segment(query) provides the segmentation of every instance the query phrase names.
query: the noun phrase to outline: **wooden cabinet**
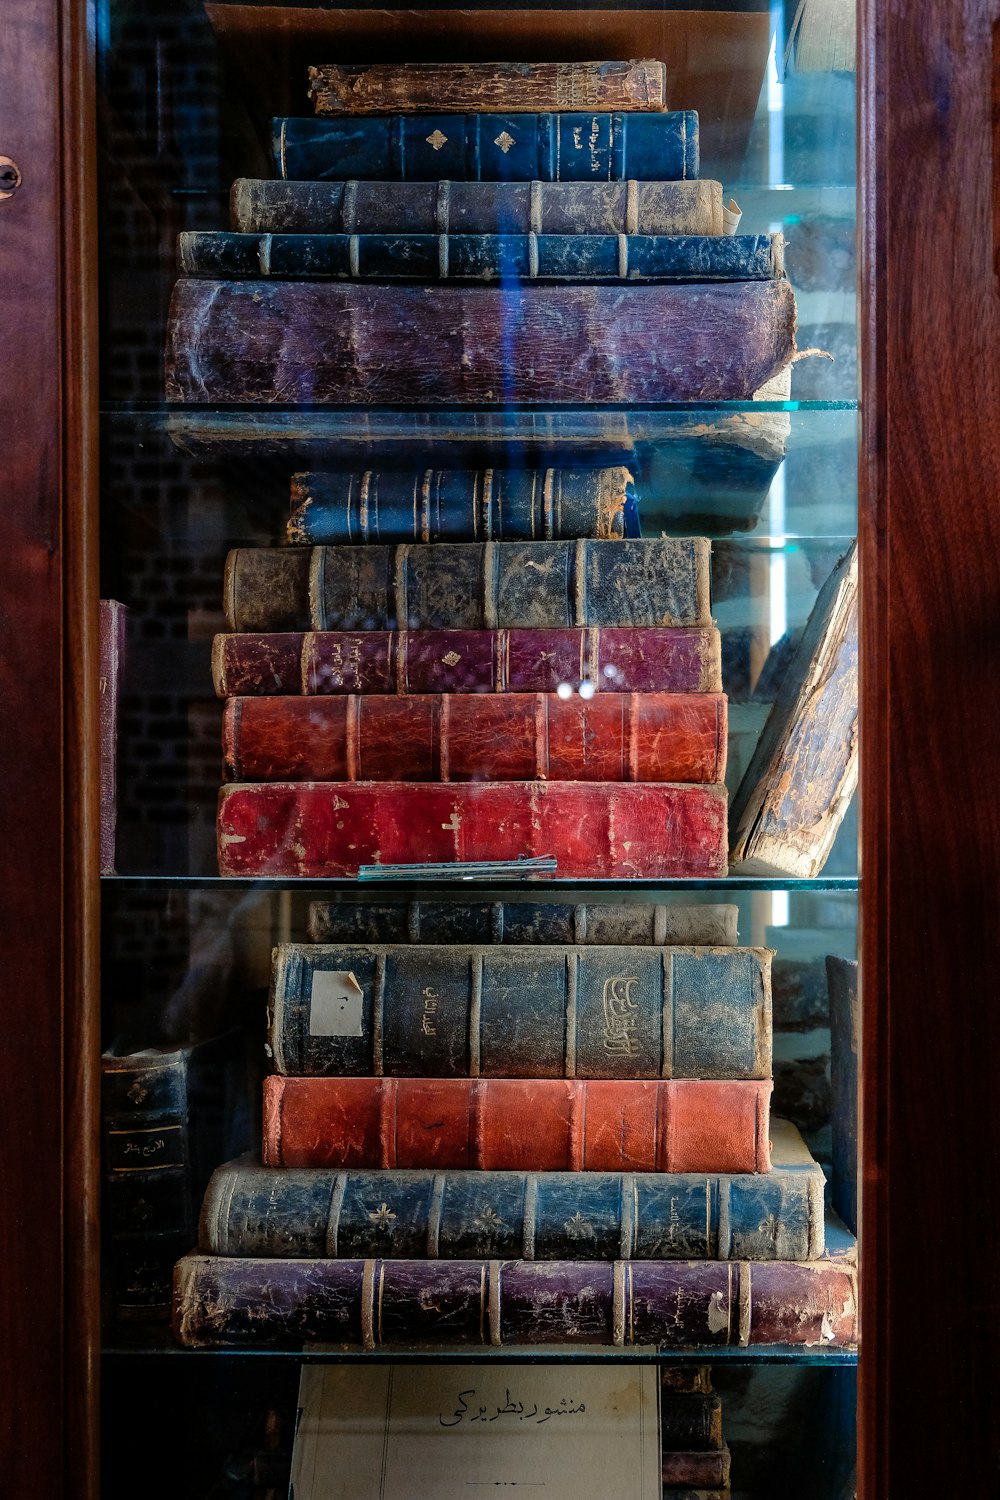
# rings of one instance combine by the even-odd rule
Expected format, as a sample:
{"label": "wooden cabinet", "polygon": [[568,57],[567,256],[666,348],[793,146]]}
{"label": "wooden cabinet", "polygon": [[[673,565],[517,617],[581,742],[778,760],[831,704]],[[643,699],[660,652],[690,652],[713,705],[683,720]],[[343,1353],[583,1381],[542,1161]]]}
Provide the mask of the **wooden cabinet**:
{"label": "wooden cabinet", "polygon": [[[10,0],[0,33],[0,256],[6,281],[0,376],[4,418],[0,636],[2,738],[6,1080],[0,1099],[4,1161],[0,1293],[9,1372],[3,1470],[11,1495],[158,1494],[184,1444],[206,1474],[240,1412],[259,1391],[261,1361],[178,1352],[163,1338],[102,1334],[99,1055],[125,999],[119,916],[149,900],[161,926],[135,961],[140,987],[153,964],[190,961],[193,903],[237,901],[211,878],[211,689],[165,709],[146,737],[180,751],[180,823],[131,797],[124,873],[103,890],[99,879],[98,598],[126,580],[155,624],[155,575],[192,578],[175,632],[146,629],[137,655],[151,697],[166,674],[199,678],[213,623],[203,582],[232,539],[265,540],[273,527],[272,488],[290,451],[280,411],[261,416],[262,458],[225,473],[206,447],[226,426],[217,412],[192,414],[186,451],[159,393],[163,303],[175,233],[224,223],[226,173],[262,171],[266,114],[301,107],[293,83],[318,46],[395,57],[559,54],[663,56],[676,73],[677,103],[703,111],[705,157],[740,188],[754,230],[804,214],[838,222],[846,274],[837,319],[804,295],[799,320],[831,344],[851,323],[853,176],[844,174],[835,213],[821,162],[786,182],[768,125],[784,80],[768,47],[782,10],[430,9],[417,13],[225,4],[166,6],[160,19],[84,0]],[[993,1492],[997,1465],[989,1251],[998,1219],[995,981],[1000,831],[994,797],[995,639],[1000,587],[1000,355],[993,122],[996,17],[984,0],[900,7],[860,0],[857,41],[859,437],[855,437],[850,334],[835,375],[804,375],[799,406],[776,404],[789,462],[780,504],[771,490],[745,537],[716,530],[716,614],[739,635],[739,660],[754,680],[783,626],[800,624],[839,540],[853,533],[855,451],[863,596],[860,881],[849,862],[810,891],[715,882],[717,899],[739,899],[749,941],[785,908],[760,905],[773,892],[800,904],[799,926],[831,926],[831,901],[860,901],[862,1130],[861,1347],[858,1369],[858,1492],[863,1500]],[[745,1479],[746,1493],[794,1494],[797,1476],[819,1474],[830,1495],[849,1472],[853,1372],[831,1360],[811,1367],[790,1410],[836,1411],[831,1421],[790,1420],[783,1462]],[[481,455],[492,441],[548,452],[537,413],[457,413],[447,440]],[[374,437],[397,453],[412,444],[413,414],[375,413],[365,428],[332,410],[317,419],[315,443],[360,457]],[[626,412],[649,493],[664,496],[677,478],[662,411]],[[256,955],[294,914],[294,897],[268,890],[249,924]],[[592,440],[592,412],[553,413],[550,427],[579,446]],[[719,1360],[720,1380],[740,1408],[753,1361]],[[842,124],[850,75],[832,71],[825,105]],[[752,738],[755,707],[747,700],[734,723]],[[193,163],[188,145],[201,129],[207,158]],[[165,454],[187,453],[166,478]]]}

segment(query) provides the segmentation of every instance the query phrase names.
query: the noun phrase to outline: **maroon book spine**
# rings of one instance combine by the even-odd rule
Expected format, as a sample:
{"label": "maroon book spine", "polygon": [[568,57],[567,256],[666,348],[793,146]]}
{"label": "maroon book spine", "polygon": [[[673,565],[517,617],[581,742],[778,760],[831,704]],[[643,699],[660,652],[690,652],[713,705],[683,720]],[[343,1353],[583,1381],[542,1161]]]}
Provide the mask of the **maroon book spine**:
{"label": "maroon book spine", "polygon": [[217,825],[219,871],[222,876],[313,878],[356,876],[360,865],[468,861],[507,861],[530,857],[555,856],[558,876],[583,879],[669,878],[714,878],[727,873],[727,797],[724,785],[550,782],[464,783],[328,782],[230,784],[221,789]]}
{"label": "maroon book spine", "polygon": [[503,629],[499,630],[341,631],[308,633],[238,633],[217,635],[213,650],[213,675],[218,696],[372,693],[417,694],[435,692],[554,692],[560,687],[591,684],[596,692],[721,692],[721,640],[716,627]]}
{"label": "maroon book spine", "polygon": [[667,1262],[287,1260],[190,1255],[177,1262],[174,1283],[174,1330],[182,1346],[212,1348],[300,1347],[317,1341],[342,1347],[560,1345],[579,1343],[613,1347],[648,1346],[664,1349],[767,1345],[850,1347],[856,1342],[857,1275],[851,1257],[814,1262]]}
{"label": "maroon book spine", "polygon": [[271,1075],[264,1082],[263,1165],[275,1167],[360,1167],[556,1171],[766,1172],[771,1168],[768,1126],[771,1081],[406,1078],[290,1078]]}
{"label": "maroon book spine", "polygon": [[494,286],[417,286],[256,280],[226,281],[186,277],[175,284],[168,320],[165,384],[168,401],[200,403],[343,403],[360,406],[384,403],[618,403],[660,401],[745,400],[788,365],[795,353],[795,298],[785,278],[716,284],[596,286],[522,284],[500,296]]}
{"label": "maroon book spine", "polygon": [[726,697],[712,694],[621,694],[560,698],[557,694],[467,695],[437,694],[408,696],[276,697],[229,698],[224,709],[222,733],[225,774],[230,781],[504,781],[543,780],[719,783],[726,773]]}
{"label": "maroon book spine", "polygon": [[117,806],[117,748],[121,682],[124,660],[127,607],[115,600],[100,600],[100,607],[100,829],[100,868],[102,874],[109,874],[115,871]]}

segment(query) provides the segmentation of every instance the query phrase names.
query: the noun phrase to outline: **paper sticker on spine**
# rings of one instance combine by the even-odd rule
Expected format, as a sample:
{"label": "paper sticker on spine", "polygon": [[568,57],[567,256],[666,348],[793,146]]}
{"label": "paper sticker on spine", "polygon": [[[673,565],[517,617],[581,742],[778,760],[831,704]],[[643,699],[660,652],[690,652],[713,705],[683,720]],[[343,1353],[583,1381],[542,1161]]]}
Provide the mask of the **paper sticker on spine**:
{"label": "paper sticker on spine", "polygon": [[317,970],[313,973],[311,982],[309,1032],[314,1036],[362,1037],[363,1033],[363,992],[353,972],[337,972]]}

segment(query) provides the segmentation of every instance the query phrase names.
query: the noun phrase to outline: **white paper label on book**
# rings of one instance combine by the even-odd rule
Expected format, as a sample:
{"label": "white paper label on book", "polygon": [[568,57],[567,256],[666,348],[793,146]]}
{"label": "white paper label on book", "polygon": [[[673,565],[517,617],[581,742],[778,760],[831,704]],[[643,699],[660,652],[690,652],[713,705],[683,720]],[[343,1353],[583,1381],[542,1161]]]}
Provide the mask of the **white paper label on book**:
{"label": "white paper label on book", "polygon": [[292,1468],[294,1500],[475,1500],[475,1496],[514,1491],[543,1500],[657,1500],[662,1494],[657,1366],[504,1365],[306,1366],[302,1370]]}
{"label": "white paper label on book", "polygon": [[310,994],[309,1035],[322,1036],[359,1037],[363,1035],[363,991],[353,972],[339,972],[315,970],[312,975]]}

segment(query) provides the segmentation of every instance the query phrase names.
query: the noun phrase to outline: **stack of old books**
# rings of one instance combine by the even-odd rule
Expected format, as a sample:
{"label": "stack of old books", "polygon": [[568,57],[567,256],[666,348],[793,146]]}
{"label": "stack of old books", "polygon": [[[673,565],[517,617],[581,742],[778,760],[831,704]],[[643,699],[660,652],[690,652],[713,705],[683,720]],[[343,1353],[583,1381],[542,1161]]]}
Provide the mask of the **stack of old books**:
{"label": "stack of old books", "polygon": [[182,275],[171,308],[167,356],[167,398],[185,402],[398,404],[615,403],[748,399],[790,365],[794,350],[795,299],[784,275],[781,235],[730,235],[719,182],[698,180],[698,116],[664,108],[664,66],[647,62],[312,68],[316,117],[275,120],[276,181],[237,180],[232,197],[233,231],[185,233],[180,246]]}
{"label": "stack of old books", "polygon": [[767,1120],[771,1055],[770,952],[736,945],[732,908],[424,902],[362,906],[314,902],[308,944],[280,944],[274,955],[268,1038],[275,1071],[265,1082],[263,1155],[217,1171],[203,1206],[200,1251],[177,1266],[175,1317],[179,1339],[190,1346],[501,1346],[572,1342],[667,1349],[755,1343],[844,1344],[855,1338],[854,1264],[848,1246],[824,1241],[822,1174],[791,1127]]}
{"label": "stack of old books", "polygon": [[[312,904],[307,941],[274,949],[262,1155],[217,1172],[203,1205],[200,1249],[176,1269],[176,1332],[191,1347],[612,1345],[669,1348],[755,1343],[850,1343],[854,1336],[854,1263],[825,1249],[821,1174],[791,1128],[771,1122],[770,951],[738,945],[732,908],[525,903]],[[705,540],[630,537],[630,474],[606,467],[296,474],[286,546],[231,553],[225,590],[229,628],[214,648],[228,778],[219,812],[219,870],[238,876],[354,876],[361,867],[554,857],[559,876],[585,880],[722,875],[726,865],[725,716]],[[240,235],[187,239],[169,338],[170,394],[199,401],[621,401],[749,396],[791,358],[794,312],[776,242],[724,238],[719,185],[697,183],[697,119],[664,111],[651,64],[458,70],[502,115],[402,113],[442,90],[441,70],[313,70],[318,120],[278,122],[279,184],[236,184]],[[343,118],[326,112],[391,98],[400,113]],[[725,1477],[721,1449],[694,1471]],[[355,176],[436,179],[376,187]],[[452,110],[471,108],[456,77]],[[430,285],[463,276],[496,285]]]}

